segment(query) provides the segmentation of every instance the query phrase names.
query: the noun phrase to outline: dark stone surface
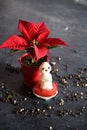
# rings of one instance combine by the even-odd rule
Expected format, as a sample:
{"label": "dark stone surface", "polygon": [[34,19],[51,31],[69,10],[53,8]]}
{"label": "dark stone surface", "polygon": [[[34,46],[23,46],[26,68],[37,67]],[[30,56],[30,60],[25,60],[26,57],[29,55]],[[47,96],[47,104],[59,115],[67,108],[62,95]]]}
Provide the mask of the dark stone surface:
{"label": "dark stone surface", "polygon": [[[23,84],[22,75],[20,71],[20,65],[18,61],[18,57],[22,54],[21,53],[10,57],[9,50],[1,49],[0,52],[0,130],[58,130],[87,130],[87,7],[71,0],[60,0],[62,1],[55,0],[49,1],[51,0],[43,0],[45,1],[40,0],[36,1],[37,0],[0,0],[0,44],[10,35],[15,34],[19,34],[17,28],[18,20],[21,19],[34,22],[37,21],[45,21],[47,25],[51,31],[50,37],[60,37],[72,46],[69,48],[58,48],[51,50],[51,61],[55,61],[56,65],[52,67],[55,71],[53,74],[53,80],[58,83],[59,89],[59,93],[56,98],[49,101],[45,101],[37,98],[33,95],[31,90],[27,89]],[[68,84],[65,83],[63,79],[67,79],[66,80]],[[56,69],[59,69],[59,72],[56,73]],[[58,61],[59,57],[61,57],[61,61]],[[63,99],[63,103],[61,99]]]}

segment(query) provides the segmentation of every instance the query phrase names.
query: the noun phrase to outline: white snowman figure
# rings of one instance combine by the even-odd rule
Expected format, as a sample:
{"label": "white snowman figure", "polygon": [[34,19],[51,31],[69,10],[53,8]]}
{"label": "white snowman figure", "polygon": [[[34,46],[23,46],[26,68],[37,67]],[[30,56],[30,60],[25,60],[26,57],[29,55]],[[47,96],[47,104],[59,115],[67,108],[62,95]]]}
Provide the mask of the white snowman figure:
{"label": "white snowman figure", "polygon": [[51,69],[51,65],[47,62],[43,62],[40,66],[39,69],[41,74],[40,77],[40,81],[41,85],[40,83],[41,86],[39,86],[43,89],[48,90],[52,90],[53,86],[52,85],[52,76],[50,72],[52,68]]}

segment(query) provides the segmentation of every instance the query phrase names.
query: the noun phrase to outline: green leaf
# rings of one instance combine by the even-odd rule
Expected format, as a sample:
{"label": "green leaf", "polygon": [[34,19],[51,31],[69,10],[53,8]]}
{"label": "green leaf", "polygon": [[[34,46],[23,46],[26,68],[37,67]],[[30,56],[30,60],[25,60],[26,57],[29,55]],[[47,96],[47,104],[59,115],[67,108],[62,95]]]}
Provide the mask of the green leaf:
{"label": "green leaf", "polygon": [[63,48],[60,46],[51,46],[47,47],[47,49],[51,49],[59,47],[59,48]]}
{"label": "green leaf", "polygon": [[13,55],[15,53],[17,53],[23,51],[25,50],[10,50],[10,54]]}

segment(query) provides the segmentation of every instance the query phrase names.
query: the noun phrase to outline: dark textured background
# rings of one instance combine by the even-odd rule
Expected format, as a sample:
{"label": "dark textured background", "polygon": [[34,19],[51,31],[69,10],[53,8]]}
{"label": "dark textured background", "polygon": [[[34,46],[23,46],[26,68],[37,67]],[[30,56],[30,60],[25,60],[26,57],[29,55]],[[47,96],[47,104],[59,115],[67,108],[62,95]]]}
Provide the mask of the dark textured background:
{"label": "dark textured background", "polygon": [[[82,68],[87,68],[87,8],[86,3],[80,4],[83,2],[76,2],[73,0],[60,0],[62,1],[54,0],[0,0],[0,44],[9,36],[13,34],[19,34],[17,28],[18,20],[21,19],[33,22],[44,21],[51,31],[50,37],[60,37],[72,46],[69,48],[58,48],[51,50],[51,60],[57,63],[55,67],[59,69],[58,74],[53,74],[53,79],[59,83],[59,94],[57,95],[56,99],[52,99],[51,101],[45,101],[38,99],[32,95],[32,92],[28,97],[28,90],[25,91],[23,85],[22,74],[16,70],[20,65],[18,61],[18,57],[22,54],[17,54],[10,57],[9,50],[1,49],[0,52],[0,86],[1,88],[3,81],[5,84],[5,89],[0,88],[0,126],[0,130],[49,130],[51,125],[53,130],[86,130],[87,128],[87,88],[79,87],[72,85],[72,79],[69,83],[71,87],[62,87],[57,78],[60,76],[63,76],[71,74],[75,75]],[[15,105],[10,101],[6,102],[2,102],[1,97],[5,97],[6,91],[9,91],[9,94],[13,92],[15,96],[21,105],[19,105],[28,109],[38,108],[42,108],[46,110],[48,115],[44,114],[36,116],[29,116],[21,114],[15,114],[13,111],[19,107]],[[79,93],[83,93],[84,100],[75,101],[71,101],[65,102],[65,105],[63,107],[59,106],[59,101],[60,103],[61,98],[65,100],[66,95],[69,96],[69,92],[73,91]],[[83,105],[86,108],[82,115],[71,116],[71,115],[62,117],[58,115],[58,111],[64,109],[71,109],[75,111],[79,110]],[[50,105],[55,107],[55,109],[49,110],[45,107]],[[10,66],[16,69],[10,70],[7,66],[7,64],[12,65]],[[28,100],[24,102],[20,100],[24,98],[27,96]],[[84,73],[84,77],[87,77],[87,71]],[[58,57],[61,57],[61,61],[58,61]],[[38,102],[40,103],[38,105],[34,104]],[[66,66],[69,68],[66,70]],[[67,94],[63,94],[65,91]],[[17,97],[16,92],[18,95]]]}

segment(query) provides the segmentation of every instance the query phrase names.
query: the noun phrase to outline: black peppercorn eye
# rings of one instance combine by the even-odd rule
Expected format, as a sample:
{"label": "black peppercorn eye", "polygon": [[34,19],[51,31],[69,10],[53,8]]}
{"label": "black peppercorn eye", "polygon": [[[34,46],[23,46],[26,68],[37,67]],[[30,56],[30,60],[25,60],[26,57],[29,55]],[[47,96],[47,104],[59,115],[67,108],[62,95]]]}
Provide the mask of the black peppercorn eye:
{"label": "black peppercorn eye", "polygon": [[47,68],[50,69],[50,67]]}
{"label": "black peppercorn eye", "polygon": [[44,68],[41,69],[44,70]]}

